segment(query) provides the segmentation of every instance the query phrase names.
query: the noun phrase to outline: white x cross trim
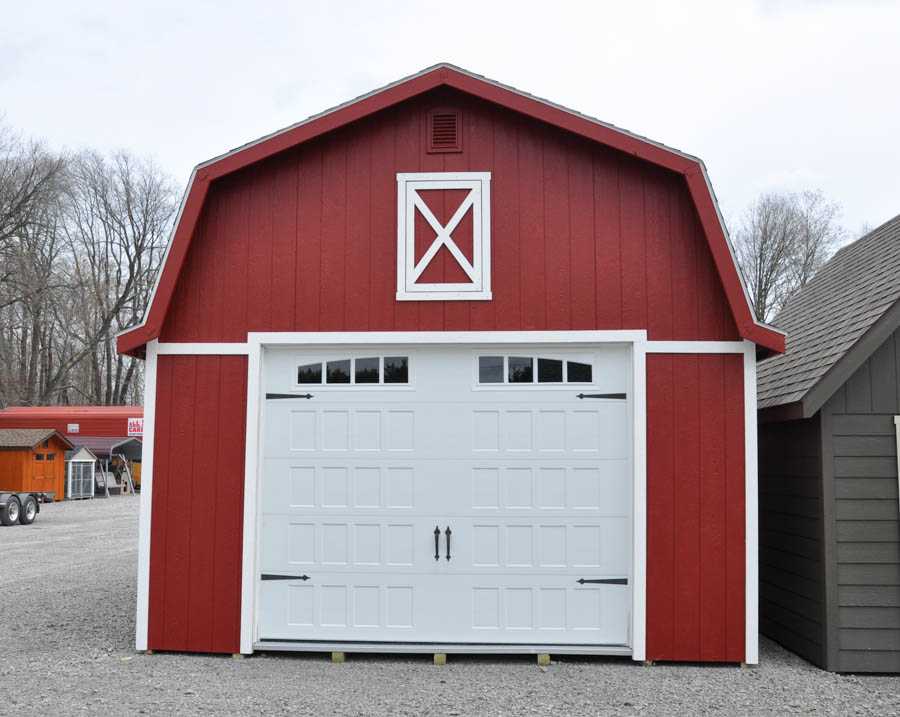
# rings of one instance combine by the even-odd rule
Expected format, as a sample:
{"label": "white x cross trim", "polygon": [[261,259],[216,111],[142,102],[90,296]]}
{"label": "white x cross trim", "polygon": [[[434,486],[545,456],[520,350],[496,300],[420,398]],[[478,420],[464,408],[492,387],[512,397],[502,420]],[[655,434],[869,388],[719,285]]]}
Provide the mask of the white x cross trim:
{"label": "white x cross trim", "polygon": [[438,252],[442,246],[446,246],[471,281],[475,282],[477,278],[474,266],[470,263],[451,236],[474,202],[474,190],[470,191],[449,221],[446,226],[442,226],[416,190],[412,190],[414,205],[426,220],[437,235],[435,239],[423,255],[419,262],[415,265],[412,276],[413,282],[418,279]]}

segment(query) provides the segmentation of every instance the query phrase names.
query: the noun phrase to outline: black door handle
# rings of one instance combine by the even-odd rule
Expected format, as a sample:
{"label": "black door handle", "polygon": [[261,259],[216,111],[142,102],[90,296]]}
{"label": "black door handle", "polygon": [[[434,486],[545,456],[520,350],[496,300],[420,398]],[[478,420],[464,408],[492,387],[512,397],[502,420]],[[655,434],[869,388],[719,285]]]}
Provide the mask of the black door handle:
{"label": "black door handle", "polygon": [[440,529],[436,524],[434,531],[434,548],[435,552],[434,557],[437,562],[439,559],[439,551]]}
{"label": "black door handle", "polygon": [[451,538],[452,532],[449,526],[447,526],[445,531],[446,543],[446,560],[450,561],[451,557],[450,553],[451,543]]}

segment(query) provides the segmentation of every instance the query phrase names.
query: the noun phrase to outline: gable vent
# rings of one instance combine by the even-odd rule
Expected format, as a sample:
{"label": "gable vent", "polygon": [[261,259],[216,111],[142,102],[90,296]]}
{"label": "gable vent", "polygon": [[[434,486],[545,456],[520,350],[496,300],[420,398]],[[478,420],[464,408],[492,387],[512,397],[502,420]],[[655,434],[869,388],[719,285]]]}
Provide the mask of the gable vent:
{"label": "gable vent", "polygon": [[457,152],[462,152],[462,145],[461,116],[459,110],[437,109],[430,112],[428,126],[429,138],[428,153]]}

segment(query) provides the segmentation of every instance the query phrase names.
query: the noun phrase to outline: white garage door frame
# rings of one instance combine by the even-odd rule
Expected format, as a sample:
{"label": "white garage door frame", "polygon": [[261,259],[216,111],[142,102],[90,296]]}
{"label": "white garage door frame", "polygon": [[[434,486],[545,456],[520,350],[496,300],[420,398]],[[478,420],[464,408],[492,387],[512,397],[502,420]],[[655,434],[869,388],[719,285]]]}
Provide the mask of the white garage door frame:
{"label": "white garage door frame", "polygon": [[[629,654],[636,660],[643,660],[645,651],[646,541],[646,384],[645,357],[647,340],[645,331],[481,331],[475,332],[368,332],[248,333],[248,385],[241,613],[241,653],[250,654],[258,642],[258,621],[256,612],[259,598],[256,576],[259,557],[259,497],[262,463],[260,459],[265,363],[263,359],[265,347],[324,347],[348,345],[400,345],[415,346],[438,345],[515,345],[574,344],[598,346],[613,343],[630,345],[632,354],[631,391],[633,398],[632,463],[633,471],[632,566],[631,647],[623,653]],[[508,652],[530,652],[528,645],[510,645]],[[396,649],[409,652],[418,648],[410,645],[397,645]],[[588,646],[570,648],[577,652],[593,652]],[[339,645],[318,645],[318,649],[339,649]],[[376,645],[378,651],[389,651],[391,645]],[[459,645],[459,649],[472,652],[472,646]],[[451,645],[441,651],[454,651]],[[490,652],[501,651],[492,645]]]}
{"label": "white garage door frame", "polygon": [[[632,360],[633,428],[633,476],[631,656],[636,662],[646,659],[646,530],[647,526],[646,475],[646,354],[651,353],[713,354],[741,354],[744,365],[746,571],[745,576],[745,663],[758,663],[758,573],[756,385],[756,345],[749,341],[648,341],[646,330],[615,331],[484,331],[456,332],[310,332],[248,333],[247,343],[193,343],[165,344],[155,340],[148,342],[146,356],[145,449],[139,528],[136,627],[136,649],[147,650],[149,615],[150,531],[152,504],[154,424],[157,357],[163,355],[245,355],[248,359],[247,408],[242,555],[240,652],[252,655],[256,638],[258,519],[258,496],[261,474],[260,435],[263,400],[263,354],[265,346],[329,346],[372,344],[438,345],[443,344],[631,344]],[[510,652],[527,652],[527,646],[511,646]]]}

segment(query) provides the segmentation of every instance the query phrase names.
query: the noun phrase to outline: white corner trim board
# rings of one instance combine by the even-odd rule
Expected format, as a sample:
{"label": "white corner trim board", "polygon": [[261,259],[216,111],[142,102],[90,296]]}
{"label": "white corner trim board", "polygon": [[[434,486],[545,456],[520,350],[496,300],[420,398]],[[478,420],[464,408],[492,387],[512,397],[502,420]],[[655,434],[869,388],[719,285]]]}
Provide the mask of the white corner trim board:
{"label": "white corner trim board", "polygon": [[139,521],[135,648],[140,651],[147,650],[149,617],[150,546],[153,479],[153,468],[155,427],[157,358],[158,341],[152,340],[146,344],[144,403],[144,423]]}
{"label": "white corner trim board", "polygon": [[745,579],[745,663],[750,664],[758,664],[758,511],[757,394],[757,383],[756,346],[752,342],[744,341],[744,413],[745,435],[745,536],[746,556]]}

